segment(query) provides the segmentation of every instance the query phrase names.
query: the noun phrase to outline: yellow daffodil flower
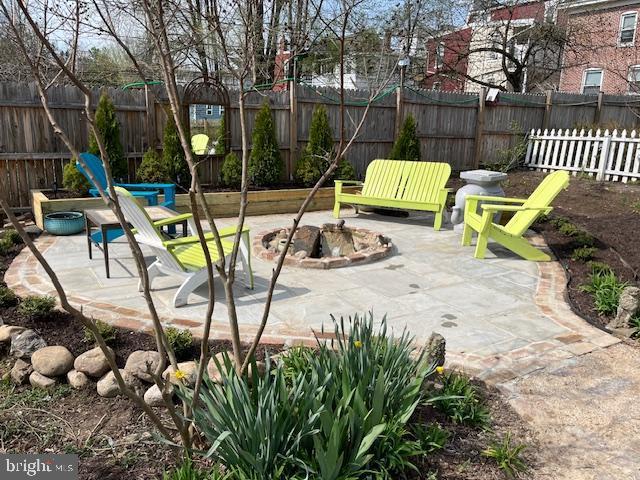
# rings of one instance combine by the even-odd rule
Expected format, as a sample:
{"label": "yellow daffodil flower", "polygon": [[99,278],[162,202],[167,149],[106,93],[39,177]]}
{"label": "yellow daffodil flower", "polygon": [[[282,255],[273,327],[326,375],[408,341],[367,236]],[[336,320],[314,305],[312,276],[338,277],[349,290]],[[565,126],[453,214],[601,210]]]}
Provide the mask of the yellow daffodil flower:
{"label": "yellow daffodil flower", "polygon": [[360,340],[356,340],[355,342],[354,340],[354,344],[355,348],[361,348],[362,346],[362,342]]}

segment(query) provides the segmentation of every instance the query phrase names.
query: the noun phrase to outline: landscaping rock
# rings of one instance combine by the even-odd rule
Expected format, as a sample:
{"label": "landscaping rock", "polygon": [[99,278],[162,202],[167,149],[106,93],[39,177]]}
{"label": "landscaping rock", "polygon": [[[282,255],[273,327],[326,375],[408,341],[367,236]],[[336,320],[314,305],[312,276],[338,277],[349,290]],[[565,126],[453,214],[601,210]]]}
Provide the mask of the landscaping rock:
{"label": "landscaping rock", "polygon": [[76,389],[82,389],[86,388],[90,385],[90,381],[87,375],[74,369],[67,373],[67,380],[70,386]]}
{"label": "landscaping rock", "polygon": [[[293,249],[294,255],[300,252],[305,252],[307,256],[317,257],[319,253],[320,243],[320,227],[306,225],[298,228],[293,238]],[[296,255],[299,259],[298,255]]]}
{"label": "landscaping rock", "polygon": [[640,311],[640,288],[633,286],[627,286],[622,292],[620,296],[616,317],[607,326],[607,328],[614,329],[624,329],[630,327],[630,321],[633,316]]}
{"label": "landscaping rock", "polygon": [[41,374],[34,370],[29,377],[29,381],[32,387],[45,389],[49,389],[55,386],[57,382],[55,378],[50,378]]}
{"label": "landscaping rock", "polygon": [[[154,384],[146,391],[144,395],[144,399],[147,404],[151,406],[157,407],[161,407],[166,406],[163,400],[161,392],[158,386]],[[171,384],[168,387],[168,393],[173,397],[174,388]]]}
{"label": "landscaping rock", "polygon": [[[222,376],[213,358],[217,359],[218,363],[224,368],[224,352],[219,352],[213,357],[209,361],[207,365],[207,372],[210,378],[214,382],[221,382]],[[232,359],[234,355],[229,350],[225,353]]]}
{"label": "landscaping rock", "polygon": [[31,365],[19,358],[15,363],[10,373],[10,377],[13,383],[17,385],[21,385],[27,383],[30,375],[34,371]]}
{"label": "landscaping rock", "polygon": [[49,346],[40,349],[34,352],[31,357],[32,366],[34,370],[43,375],[50,377],[60,376],[65,374],[73,368],[74,358],[70,351],[66,347],[60,346]]}
{"label": "landscaping rock", "polygon": [[175,374],[175,369],[170,365],[163,373],[163,378],[169,380],[173,385],[184,384],[191,386],[194,386],[197,376],[198,364],[194,361],[178,362],[178,369],[181,373],[182,378],[178,378]]}
{"label": "landscaping rock", "polygon": [[154,372],[160,363],[161,359],[160,354],[156,351],[148,351],[138,350],[140,351],[135,351],[130,354],[126,362],[125,369],[138,378],[146,382],[153,383],[153,376],[150,372]]}
{"label": "landscaping rock", "polygon": [[18,358],[29,359],[34,352],[47,346],[45,340],[37,333],[33,330],[28,329],[13,337],[11,343],[10,355]]}
{"label": "landscaping rock", "polygon": [[349,255],[355,253],[353,239],[351,231],[334,226],[325,225],[323,228],[321,240],[322,252],[324,256],[333,256],[333,257]]}
{"label": "landscaping rock", "polygon": [[[76,358],[74,364],[74,368],[75,370],[91,377],[98,378],[105,374],[110,369],[109,364],[107,359],[100,347],[96,347],[83,353]],[[114,351],[108,347],[112,355]]]}
{"label": "landscaping rock", "polygon": [[[112,398],[117,396],[121,393],[113,371],[110,371],[97,382],[97,392],[101,397]],[[124,381],[125,385],[137,392],[141,393],[143,389],[142,382],[129,372],[121,368],[119,371]]]}
{"label": "landscaping rock", "polygon": [[446,341],[444,337],[433,331],[426,343],[424,349],[426,356],[426,361],[430,364],[434,364],[437,366],[443,366],[445,362],[446,348]]}
{"label": "landscaping rock", "polygon": [[11,342],[12,338],[23,332],[25,328],[20,326],[0,325],[0,343]]}

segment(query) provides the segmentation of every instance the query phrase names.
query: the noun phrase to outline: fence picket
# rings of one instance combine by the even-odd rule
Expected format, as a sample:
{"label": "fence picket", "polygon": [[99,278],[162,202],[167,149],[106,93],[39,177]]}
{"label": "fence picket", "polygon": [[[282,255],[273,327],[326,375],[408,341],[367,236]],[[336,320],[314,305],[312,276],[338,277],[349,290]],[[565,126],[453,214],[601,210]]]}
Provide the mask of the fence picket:
{"label": "fence picket", "polygon": [[[624,155],[626,143],[625,142],[627,134],[626,128],[621,132],[620,136],[614,139],[614,145],[617,152],[616,160],[614,168],[615,173],[620,172],[622,167],[622,162]],[[612,177],[612,181],[619,181],[619,177],[617,174]]]}

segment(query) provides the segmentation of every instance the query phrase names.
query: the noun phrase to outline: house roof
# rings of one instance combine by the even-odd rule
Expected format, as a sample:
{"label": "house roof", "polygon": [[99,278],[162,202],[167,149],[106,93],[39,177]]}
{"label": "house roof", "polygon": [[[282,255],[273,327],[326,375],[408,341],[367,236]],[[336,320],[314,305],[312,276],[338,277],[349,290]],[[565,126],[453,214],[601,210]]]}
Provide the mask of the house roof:
{"label": "house roof", "polygon": [[557,8],[566,10],[570,13],[578,13],[593,10],[599,10],[616,8],[628,6],[640,6],[640,0],[569,0],[565,1],[561,1]]}

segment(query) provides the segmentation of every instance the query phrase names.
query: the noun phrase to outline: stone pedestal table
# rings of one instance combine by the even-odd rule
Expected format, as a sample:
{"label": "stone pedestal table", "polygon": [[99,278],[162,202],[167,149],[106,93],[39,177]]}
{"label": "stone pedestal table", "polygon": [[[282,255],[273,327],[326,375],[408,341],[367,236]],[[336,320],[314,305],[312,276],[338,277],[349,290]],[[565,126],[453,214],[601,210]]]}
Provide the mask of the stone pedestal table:
{"label": "stone pedestal table", "polygon": [[[464,217],[465,199],[467,195],[498,196],[504,197],[505,195],[500,183],[508,178],[506,173],[485,170],[472,170],[460,173],[460,178],[467,183],[456,192],[455,201],[455,205],[452,210],[451,221],[454,225],[454,230],[462,232]],[[497,213],[494,221],[498,222],[501,214]]]}

